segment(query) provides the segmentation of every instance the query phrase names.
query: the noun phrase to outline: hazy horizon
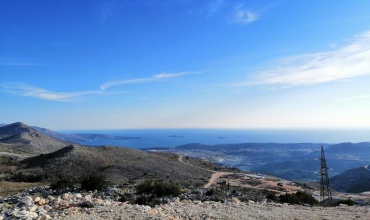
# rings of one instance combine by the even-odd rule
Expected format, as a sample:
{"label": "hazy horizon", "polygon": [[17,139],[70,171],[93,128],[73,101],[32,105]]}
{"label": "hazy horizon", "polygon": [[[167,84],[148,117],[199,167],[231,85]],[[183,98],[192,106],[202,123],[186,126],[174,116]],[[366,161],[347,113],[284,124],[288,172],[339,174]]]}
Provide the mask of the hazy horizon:
{"label": "hazy horizon", "polygon": [[84,129],[144,129],[148,128],[261,129],[366,129],[370,127],[370,1],[295,1],[291,0],[261,1],[188,0],[184,1],[118,1],[114,0],[70,1],[48,1],[44,0],[26,1],[15,0],[0,2],[0,49],[0,123],[10,123],[18,121],[55,130]]}
{"label": "hazy horizon", "polygon": [[346,142],[358,143],[370,141],[369,135],[370,129],[357,130],[353,131],[336,129],[337,130],[320,130],[308,129],[297,130],[287,129],[283,130],[279,129],[259,129],[255,130],[251,129],[125,129],[121,130],[80,130],[60,131],[60,133],[67,134],[103,134],[111,136],[133,137],[141,139],[115,140],[108,139],[98,140],[93,140],[81,143],[83,144],[99,146],[104,145],[120,146],[138,148],[165,147],[173,147],[185,144],[195,143],[208,144],[229,144],[252,143],[312,143],[335,144]]}

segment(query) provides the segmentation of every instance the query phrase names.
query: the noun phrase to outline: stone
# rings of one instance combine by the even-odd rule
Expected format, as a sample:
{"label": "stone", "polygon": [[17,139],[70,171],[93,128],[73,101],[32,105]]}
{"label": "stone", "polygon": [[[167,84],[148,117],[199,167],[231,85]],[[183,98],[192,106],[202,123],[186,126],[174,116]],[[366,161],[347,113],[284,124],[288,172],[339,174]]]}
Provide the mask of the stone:
{"label": "stone", "polygon": [[36,219],[39,220],[48,220],[52,219],[50,215],[46,214],[42,214]]}
{"label": "stone", "polygon": [[23,202],[27,205],[29,205],[33,203],[33,199],[29,196],[24,196],[26,197],[23,197],[21,201]]}
{"label": "stone", "polygon": [[78,192],[75,196],[75,198],[82,198],[82,195],[79,193]]}
{"label": "stone", "polygon": [[33,212],[37,212],[36,211],[38,207],[36,205],[32,205],[32,206],[27,207],[27,211]]}
{"label": "stone", "polygon": [[45,205],[46,204],[46,200],[44,199],[40,199],[38,202],[39,205]]}
{"label": "stone", "polygon": [[92,199],[90,195],[86,195],[86,196],[82,198],[82,201],[85,201],[83,202],[87,201],[91,201],[91,199]]}
{"label": "stone", "polygon": [[89,208],[94,207],[94,203],[93,202],[88,200],[89,201],[85,201],[84,204],[83,202],[84,206],[89,207]]}
{"label": "stone", "polygon": [[73,196],[72,195],[68,193],[64,193],[62,196],[62,199],[67,200],[73,199],[72,198]]}
{"label": "stone", "polygon": [[36,197],[34,200],[34,202],[38,202],[42,199],[40,197]]}
{"label": "stone", "polygon": [[61,201],[61,199],[59,198],[57,198],[52,201],[54,205],[59,205],[59,204]]}
{"label": "stone", "polygon": [[32,212],[23,210],[15,210],[10,214],[15,217],[21,219],[35,219],[39,216],[38,215],[36,212]]}
{"label": "stone", "polygon": [[48,211],[52,210],[52,207],[48,205],[45,205],[44,208],[47,212]]}

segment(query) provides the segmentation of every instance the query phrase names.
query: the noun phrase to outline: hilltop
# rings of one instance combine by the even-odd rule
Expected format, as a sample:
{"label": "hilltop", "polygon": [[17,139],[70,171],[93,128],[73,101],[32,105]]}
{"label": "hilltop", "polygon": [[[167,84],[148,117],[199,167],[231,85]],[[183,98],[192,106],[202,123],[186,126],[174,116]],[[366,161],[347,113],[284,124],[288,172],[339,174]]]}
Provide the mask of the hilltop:
{"label": "hilltop", "polygon": [[49,153],[60,149],[68,145],[70,143],[63,141],[59,140],[48,136],[25,124],[20,122],[6,125],[0,127],[0,148],[1,152],[14,153],[21,157],[28,156],[37,155],[43,153]]}

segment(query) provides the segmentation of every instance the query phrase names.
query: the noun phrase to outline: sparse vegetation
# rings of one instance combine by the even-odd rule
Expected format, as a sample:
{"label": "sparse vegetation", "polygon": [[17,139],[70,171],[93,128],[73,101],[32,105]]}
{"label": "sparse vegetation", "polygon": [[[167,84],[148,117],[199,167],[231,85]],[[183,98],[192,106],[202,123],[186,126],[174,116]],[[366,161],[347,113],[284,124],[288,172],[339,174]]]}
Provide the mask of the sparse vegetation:
{"label": "sparse vegetation", "polygon": [[19,182],[28,182],[32,183],[36,182],[40,182],[47,178],[47,175],[45,174],[27,174],[20,172],[16,173],[14,173],[10,176],[8,180],[10,181]]}
{"label": "sparse vegetation", "polygon": [[81,184],[81,188],[86,190],[88,191],[101,190],[107,187],[108,185],[108,181],[107,181],[105,176],[97,174],[93,174],[91,175],[86,177],[82,180]]}
{"label": "sparse vegetation", "polygon": [[288,194],[280,195],[279,198],[280,202],[284,203],[295,204],[303,205],[304,204],[314,205],[318,204],[318,201],[311,195],[307,193],[302,191],[299,191],[294,194]]}
{"label": "sparse vegetation", "polygon": [[57,181],[52,183],[50,186],[52,189],[69,189],[73,188],[74,184],[74,183],[75,182],[70,179],[66,178],[62,178]]}
{"label": "sparse vegetation", "polygon": [[136,186],[136,188],[137,194],[152,195],[153,195],[157,197],[169,196],[173,196],[175,197],[181,195],[181,189],[180,185],[176,184],[165,183],[161,181],[160,181],[147,180],[142,183]]}
{"label": "sparse vegetation", "polygon": [[180,185],[178,184],[164,183],[166,182],[160,181],[147,180],[139,184],[135,187],[136,189],[136,198],[133,202],[133,203],[141,205],[145,205],[154,206],[163,203],[162,197],[168,196],[175,197],[180,196],[182,193]]}

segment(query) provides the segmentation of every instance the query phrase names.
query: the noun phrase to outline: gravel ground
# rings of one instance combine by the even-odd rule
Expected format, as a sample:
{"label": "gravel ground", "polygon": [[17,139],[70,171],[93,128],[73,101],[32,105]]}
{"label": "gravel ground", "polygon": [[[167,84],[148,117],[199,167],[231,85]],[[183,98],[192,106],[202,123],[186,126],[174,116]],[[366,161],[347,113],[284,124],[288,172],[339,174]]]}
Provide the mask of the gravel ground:
{"label": "gravel ground", "polygon": [[326,208],[319,207],[299,206],[284,204],[266,203],[268,204],[257,204],[253,202],[247,203],[232,202],[224,203],[215,202],[179,201],[154,207],[134,205],[116,202],[110,204],[106,206],[98,207],[88,210],[84,213],[79,212],[73,215],[60,218],[66,220],[79,219],[83,220],[108,219],[122,220],[129,219],[168,219],[170,220],[181,219],[246,219],[251,220],[256,219],[260,220],[264,219],[268,220],[275,219],[331,219],[335,220],[342,219],[370,219],[370,206],[342,206]]}

